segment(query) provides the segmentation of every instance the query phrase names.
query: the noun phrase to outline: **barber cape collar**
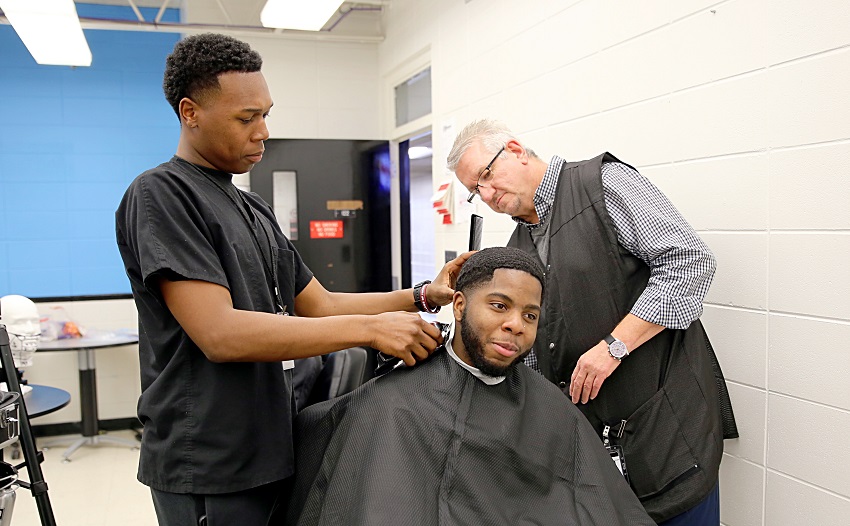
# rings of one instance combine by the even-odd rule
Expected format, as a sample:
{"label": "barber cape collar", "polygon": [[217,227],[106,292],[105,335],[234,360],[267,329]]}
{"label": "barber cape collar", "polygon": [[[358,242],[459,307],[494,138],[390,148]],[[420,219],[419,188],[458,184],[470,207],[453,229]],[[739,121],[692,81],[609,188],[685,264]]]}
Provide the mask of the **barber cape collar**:
{"label": "barber cape collar", "polygon": [[488,375],[479,370],[479,369],[467,364],[456,355],[452,347],[452,341],[454,334],[456,325],[453,321],[451,327],[445,341],[444,346],[451,358],[477,378],[487,385],[496,385],[504,381],[505,376],[500,376],[496,377]]}

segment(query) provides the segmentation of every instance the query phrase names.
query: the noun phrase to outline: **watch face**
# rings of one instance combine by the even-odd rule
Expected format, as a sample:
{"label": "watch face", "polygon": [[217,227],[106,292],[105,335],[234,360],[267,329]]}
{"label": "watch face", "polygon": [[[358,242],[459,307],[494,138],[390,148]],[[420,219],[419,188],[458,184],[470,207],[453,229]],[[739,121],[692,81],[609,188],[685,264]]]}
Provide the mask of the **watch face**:
{"label": "watch face", "polygon": [[627,355],[627,350],[626,346],[623,342],[618,340],[614,340],[613,342],[608,345],[609,352],[614,358],[621,359]]}

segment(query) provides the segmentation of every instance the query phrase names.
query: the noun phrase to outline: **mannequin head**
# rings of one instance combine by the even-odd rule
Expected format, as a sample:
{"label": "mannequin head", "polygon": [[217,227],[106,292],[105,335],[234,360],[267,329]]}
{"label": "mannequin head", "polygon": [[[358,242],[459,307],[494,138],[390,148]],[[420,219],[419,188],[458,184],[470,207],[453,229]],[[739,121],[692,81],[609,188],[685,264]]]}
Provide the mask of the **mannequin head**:
{"label": "mannequin head", "polygon": [[35,304],[28,298],[18,295],[8,295],[0,298],[0,320],[6,327],[9,336],[11,349],[16,367],[24,367],[32,365],[32,359],[38,345],[41,332],[39,315]]}

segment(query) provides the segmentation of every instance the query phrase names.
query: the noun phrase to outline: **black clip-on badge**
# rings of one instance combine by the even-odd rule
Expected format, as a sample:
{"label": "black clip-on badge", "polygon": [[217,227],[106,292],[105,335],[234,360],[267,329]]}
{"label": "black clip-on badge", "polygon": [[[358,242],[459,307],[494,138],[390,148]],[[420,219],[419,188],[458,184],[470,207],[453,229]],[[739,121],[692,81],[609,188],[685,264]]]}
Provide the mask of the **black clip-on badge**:
{"label": "black clip-on badge", "polygon": [[611,438],[619,439],[623,437],[627,421],[623,419],[620,423],[613,426],[605,424],[602,432],[603,444],[620,472],[628,482],[630,482],[623,449],[621,445],[611,443]]}

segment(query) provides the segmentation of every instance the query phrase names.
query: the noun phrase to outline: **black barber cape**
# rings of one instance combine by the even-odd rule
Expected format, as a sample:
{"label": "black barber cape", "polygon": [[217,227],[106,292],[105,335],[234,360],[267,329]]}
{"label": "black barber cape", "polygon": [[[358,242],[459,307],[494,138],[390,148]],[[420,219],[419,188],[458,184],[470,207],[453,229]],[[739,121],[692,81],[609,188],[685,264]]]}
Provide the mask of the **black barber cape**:
{"label": "black barber cape", "polygon": [[488,386],[461,367],[443,348],[415,368],[401,368],[373,380],[344,396],[306,408],[298,417],[295,424],[296,476],[286,524],[303,526],[314,525],[424,525],[653,525],[585,418],[555,386],[523,364],[512,368],[502,383]]}

